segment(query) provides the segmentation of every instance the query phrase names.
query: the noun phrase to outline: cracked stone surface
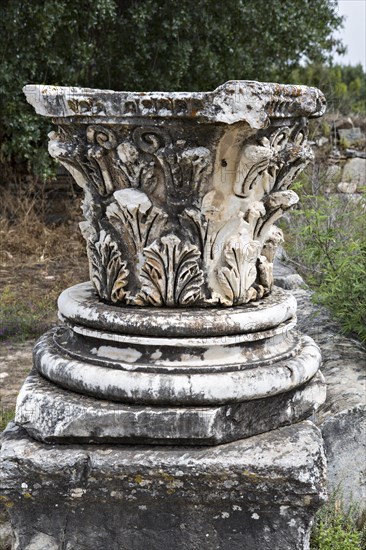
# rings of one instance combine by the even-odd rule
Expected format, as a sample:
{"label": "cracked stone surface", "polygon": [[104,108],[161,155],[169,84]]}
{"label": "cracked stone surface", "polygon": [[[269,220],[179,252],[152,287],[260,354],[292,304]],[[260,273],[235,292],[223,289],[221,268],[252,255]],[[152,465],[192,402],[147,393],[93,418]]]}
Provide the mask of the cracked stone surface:
{"label": "cracked stone surface", "polygon": [[17,532],[16,549],[29,550],[59,549],[61,542],[64,550],[105,550],[106,540],[111,541],[108,548],[145,550],[161,548],[183,550],[218,548],[225,550],[274,550],[308,550],[310,526],[314,512],[323,502],[325,495],[325,462],[320,431],[309,421],[301,423],[240,441],[208,448],[126,446],[44,445],[31,440],[21,428],[11,425],[2,437],[1,464],[3,475],[0,483],[2,500],[9,512]]}
{"label": "cracked stone surface", "polygon": [[45,380],[34,369],[27,379],[20,393],[17,404],[16,421],[25,427],[29,435],[42,442],[77,443],[149,443],[167,445],[177,444],[184,445],[212,445],[240,439],[264,432],[305,419],[312,415],[325,400],[325,386],[323,376],[319,372],[308,384],[289,392],[266,398],[233,404],[207,407],[137,406],[110,402],[96,399],[61,389]]}

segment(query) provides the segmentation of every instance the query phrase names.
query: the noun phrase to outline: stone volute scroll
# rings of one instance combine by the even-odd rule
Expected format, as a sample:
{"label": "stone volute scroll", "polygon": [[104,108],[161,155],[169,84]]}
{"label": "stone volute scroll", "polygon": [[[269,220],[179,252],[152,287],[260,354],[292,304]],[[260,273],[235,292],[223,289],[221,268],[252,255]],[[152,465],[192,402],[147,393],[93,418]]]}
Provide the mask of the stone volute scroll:
{"label": "stone volute scroll", "polygon": [[[35,347],[35,367],[42,377],[32,378],[19,397],[17,420],[35,437],[45,441],[68,440],[205,444],[227,441],[259,433],[309,417],[325,399],[324,381],[319,371],[320,353],[313,340],[296,332],[296,302],[293,296],[273,286],[273,264],[276,248],[284,237],[275,222],[299,200],[290,185],[313,156],[307,141],[308,118],[322,116],[326,105],[323,95],[316,88],[233,80],[208,93],[137,93],[30,85],[23,90],[38,114],[51,118],[58,129],[49,134],[49,153],[69,171],[84,191],[82,233],[85,239],[91,280],[63,291],[58,301],[61,326],[45,334]],[[73,404],[79,393],[85,397],[76,405],[92,412],[95,398],[108,401],[108,409],[91,420],[101,425],[94,431],[88,422],[82,422],[71,405],[62,423],[46,417],[46,407],[31,408],[29,402],[39,391],[39,399],[49,404],[59,398],[62,409],[61,389]],[[136,422],[141,406],[145,406],[146,424]],[[42,391],[44,378],[53,384],[51,393]]]}
{"label": "stone volute scroll", "polygon": [[60,324],[43,335],[34,347],[34,367],[18,395],[15,424],[6,431],[0,455],[4,475],[0,481],[20,548],[38,550],[62,548],[118,548],[184,550],[200,548],[227,550],[307,550],[314,513],[325,500],[325,456],[321,433],[310,420],[325,400],[325,381],[320,371],[321,355],[314,341],[296,330],[296,301],[293,295],[273,285],[273,260],[283,236],[275,222],[299,200],[291,185],[313,156],[307,141],[308,119],[323,115],[326,100],[316,88],[245,81],[230,81],[211,92],[193,93],[148,92],[144,93],[29,85],[23,88],[28,101],[40,115],[51,118],[56,130],[50,133],[49,153],[69,171],[84,192],[82,231],[88,253],[90,280],[64,290],[58,300]]}

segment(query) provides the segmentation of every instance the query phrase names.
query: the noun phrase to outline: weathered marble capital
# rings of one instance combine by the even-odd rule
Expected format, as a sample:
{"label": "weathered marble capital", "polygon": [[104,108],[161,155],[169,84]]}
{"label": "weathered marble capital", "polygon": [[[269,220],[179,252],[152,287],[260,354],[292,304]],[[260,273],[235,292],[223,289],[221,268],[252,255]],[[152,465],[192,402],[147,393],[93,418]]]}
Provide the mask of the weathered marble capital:
{"label": "weathered marble capital", "polygon": [[84,209],[85,220],[80,226],[87,243],[91,280],[100,298],[105,302],[120,305],[172,307],[235,306],[259,299],[271,292],[273,281],[272,267],[275,250],[283,235],[274,223],[299,200],[289,186],[313,156],[306,140],[308,119],[323,114],[326,101],[319,90],[300,86],[259,83],[250,81],[231,81],[208,93],[135,93],[46,86],[25,86],[25,94],[38,113],[53,118],[59,129],[50,134],[49,153],[65,166],[85,192]]}
{"label": "weathered marble capital", "polygon": [[[233,80],[208,93],[136,93],[26,85],[25,94],[38,113],[52,118],[59,130],[50,134],[49,153],[65,166],[85,192],[81,229],[87,243],[91,280],[63,291],[58,303],[62,326],[43,335],[34,349],[34,362],[38,373],[29,378],[18,399],[17,420],[31,435],[44,441],[135,442],[209,444],[239,439],[299,421],[311,415],[325,400],[325,384],[319,369],[321,356],[313,340],[296,332],[296,299],[280,289],[273,287],[273,259],[283,233],[273,224],[299,199],[289,186],[313,155],[306,141],[308,118],[322,115],[325,105],[323,94],[314,88]],[[102,413],[98,399],[106,402]]]}

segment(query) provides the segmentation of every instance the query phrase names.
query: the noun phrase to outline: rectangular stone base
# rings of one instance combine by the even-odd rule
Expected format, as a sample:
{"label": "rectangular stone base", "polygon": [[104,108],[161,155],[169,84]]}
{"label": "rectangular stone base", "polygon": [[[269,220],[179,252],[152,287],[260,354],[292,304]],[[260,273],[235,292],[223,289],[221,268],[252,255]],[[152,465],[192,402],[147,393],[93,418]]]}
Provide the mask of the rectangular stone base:
{"label": "rectangular stone base", "polygon": [[247,439],[214,447],[187,447],[46,445],[30,439],[22,428],[10,424],[4,433],[0,457],[0,498],[9,512],[17,541],[15,548],[23,550],[148,550],[193,550],[197,549],[248,550],[307,550],[312,517],[325,498],[325,462],[320,431],[309,420],[301,423]]}
{"label": "rectangular stone base", "polygon": [[31,437],[45,443],[78,444],[148,444],[171,445],[213,445],[242,439],[308,418],[325,401],[325,382],[319,371],[309,383],[288,392],[249,401],[212,406],[173,407],[169,406],[148,406],[118,403],[94,398],[63,389],[49,382],[34,369],[28,376],[22,387],[17,400],[16,421],[19,425],[24,426]]}

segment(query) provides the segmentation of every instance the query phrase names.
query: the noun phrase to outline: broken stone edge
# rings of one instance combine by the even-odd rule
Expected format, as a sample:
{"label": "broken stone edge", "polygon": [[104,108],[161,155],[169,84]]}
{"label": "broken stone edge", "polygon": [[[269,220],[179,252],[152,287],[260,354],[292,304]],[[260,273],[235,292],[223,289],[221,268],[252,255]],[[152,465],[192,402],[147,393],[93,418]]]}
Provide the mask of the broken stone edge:
{"label": "broken stone edge", "polygon": [[89,123],[98,120],[113,119],[108,122],[127,121],[136,117],[159,118],[186,118],[210,123],[217,122],[232,124],[241,121],[246,121],[252,129],[266,128],[270,119],[298,117],[318,117],[325,113],[326,101],[319,89],[303,86],[239,80],[229,81],[210,92],[133,92],[39,85],[28,85],[23,88],[27,100],[35,109],[38,114],[50,117],[68,119],[87,117]]}
{"label": "broken stone edge", "polygon": [[215,445],[249,437],[306,419],[315,412],[325,402],[326,392],[324,378],[319,371],[308,384],[290,392],[242,403],[212,407],[149,407],[121,404],[96,399],[64,390],[50,383],[33,370],[26,380],[18,396],[15,421],[33,438],[46,443],[121,444],[131,443],[163,445]]}
{"label": "broken stone edge", "polygon": [[[161,484],[162,471],[183,483],[175,485],[176,495],[199,500],[201,492],[197,492],[192,476],[201,475],[202,490],[212,487],[210,500],[235,496],[246,501],[273,503],[273,495],[278,493],[278,483],[281,481],[281,504],[316,507],[325,500],[325,457],[321,432],[310,420],[246,439],[214,447],[169,447],[113,446],[45,445],[31,439],[21,427],[9,424],[2,437],[1,459],[3,475],[0,484],[3,494],[22,499],[22,491],[19,478],[28,485],[28,492],[35,498],[45,499],[47,490],[55,493],[55,486],[69,478],[71,472],[75,473],[72,485],[68,482],[64,489],[72,491],[79,487],[93,499],[109,500],[113,495],[108,494],[115,488],[115,476],[119,474],[119,490],[129,495],[132,489],[136,489],[136,497],[143,494],[149,498],[165,497],[167,488],[172,480],[165,478],[165,483]],[[219,481],[223,471],[238,482],[228,485]],[[47,487],[37,482],[41,479],[52,483]],[[148,484],[141,483],[137,476],[151,480]],[[96,478],[103,473],[103,484]],[[85,472],[85,462],[89,463],[87,476]]]}

